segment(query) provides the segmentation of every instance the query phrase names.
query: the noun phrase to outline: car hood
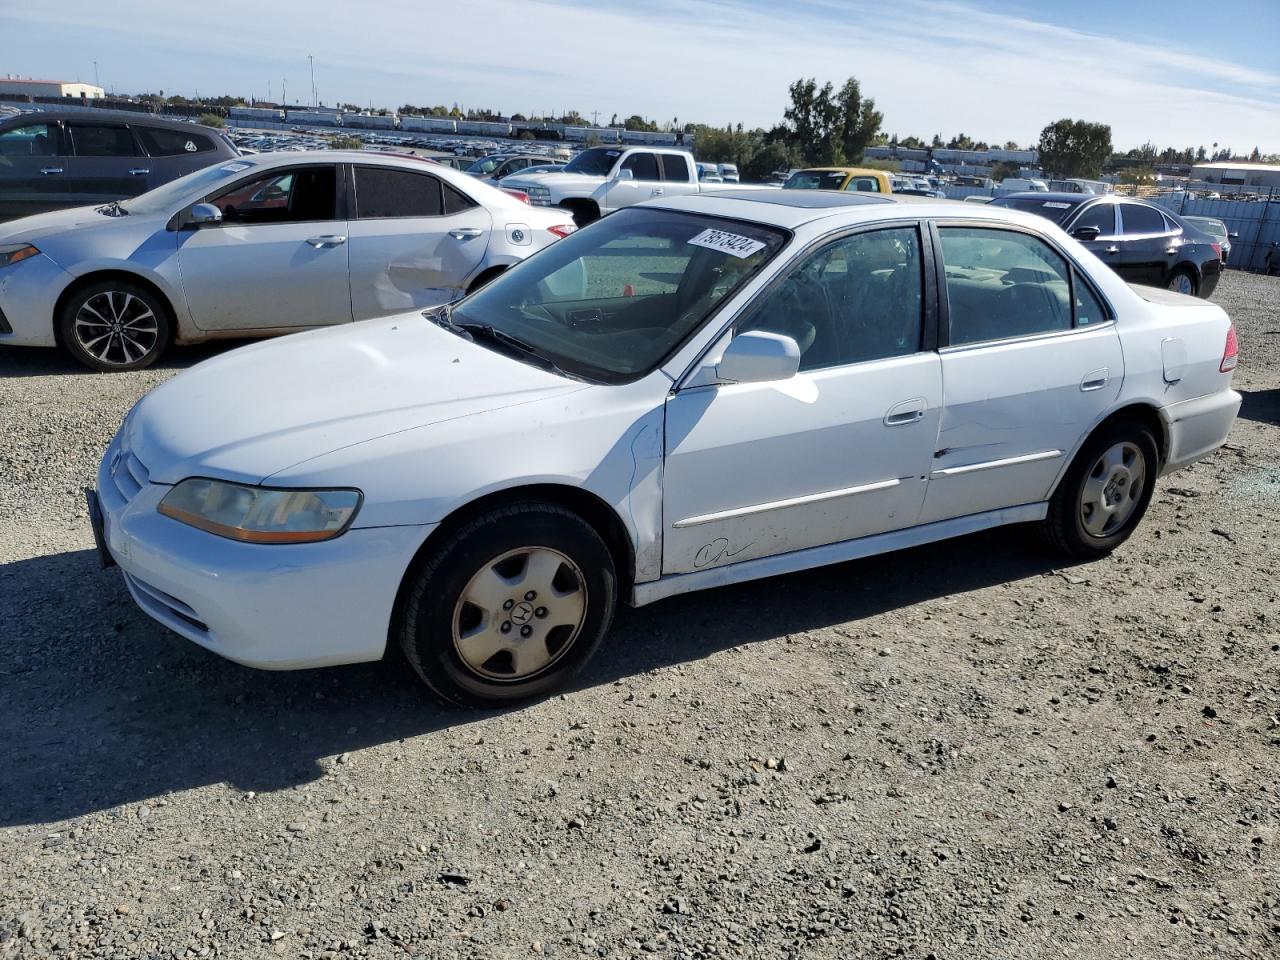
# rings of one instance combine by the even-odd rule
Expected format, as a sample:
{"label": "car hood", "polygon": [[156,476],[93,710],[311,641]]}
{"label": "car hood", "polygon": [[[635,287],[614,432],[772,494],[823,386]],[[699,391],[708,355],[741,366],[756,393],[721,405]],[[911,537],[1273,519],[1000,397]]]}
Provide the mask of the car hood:
{"label": "car hood", "polygon": [[544,186],[554,190],[586,189],[590,191],[606,181],[606,177],[572,173],[551,172],[539,174],[512,175],[503,179],[502,186],[508,188],[523,189],[529,186]]}
{"label": "car hood", "polygon": [[259,484],[275,473],[333,451],[387,435],[585,389],[586,385],[531,366],[455,335],[414,312],[378,320],[298,334],[238,349],[200,364],[157,388],[140,401],[125,423],[123,443],[144,463],[154,483],[175,483],[189,476],[207,476]]}
{"label": "car hood", "polygon": [[29,242],[38,245],[40,240],[56,235],[61,235],[73,229],[79,231],[119,225],[129,217],[110,217],[96,212],[97,206],[86,206],[48,212],[18,219],[0,225],[0,243]]}

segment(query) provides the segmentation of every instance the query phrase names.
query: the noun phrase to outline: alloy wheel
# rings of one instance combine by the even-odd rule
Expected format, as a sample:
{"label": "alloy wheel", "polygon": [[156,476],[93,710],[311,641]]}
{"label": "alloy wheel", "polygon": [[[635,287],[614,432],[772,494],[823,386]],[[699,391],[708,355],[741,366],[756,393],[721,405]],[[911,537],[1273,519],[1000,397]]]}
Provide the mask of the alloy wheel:
{"label": "alloy wheel", "polygon": [[580,569],[567,555],[548,547],[526,547],[506,552],[490,561],[471,577],[456,603],[453,618],[453,642],[459,657],[471,672],[490,681],[524,681],[548,669],[568,651],[580,633],[587,611],[586,581]]}
{"label": "alloy wheel", "polygon": [[1168,288],[1173,291],[1188,295],[1194,295],[1194,284],[1192,279],[1188,274],[1180,272],[1174,275],[1169,281]]}
{"label": "alloy wheel", "polygon": [[137,362],[156,348],[160,334],[159,322],[152,308],[141,298],[126,291],[104,291],[88,297],[80,306],[75,314],[73,330],[79,345],[85,352],[104,364],[126,366]]}
{"label": "alloy wheel", "polygon": [[1111,536],[1128,521],[1141,501],[1146,477],[1146,459],[1141,449],[1131,442],[1121,442],[1110,447],[1099,457],[1085,478],[1080,497],[1080,515],[1083,528],[1091,536],[1099,539]]}

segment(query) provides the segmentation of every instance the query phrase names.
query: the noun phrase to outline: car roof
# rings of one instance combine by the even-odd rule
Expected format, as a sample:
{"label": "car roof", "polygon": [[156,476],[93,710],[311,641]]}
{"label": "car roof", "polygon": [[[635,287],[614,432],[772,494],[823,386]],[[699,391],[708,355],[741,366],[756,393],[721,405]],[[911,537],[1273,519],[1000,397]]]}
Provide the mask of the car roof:
{"label": "car roof", "polygon": [[63,109],[44,111],[30,111],[0,120],[0,129],[32,122],[68,120],[80,121],[89,120],[120,122],[171,129],[184,130],[198,129],[218,133],[223,132],[197,123],[140,112],[92,108],[84,109]]}
{"label": "car roof", "polygon": [[[987,212],[987,205],[964,204],[959,201],[921,196],[821,191],[784,190],[778,188],[761,188],[754,190],[732,190],[647,201],[640,206],[750,221],[790,229],[819,219],[839,217],[851,223],[890,220],[912,215],[927,216],[948,212],[967,219],[990,219],[1042,226],[1043,218],[1007,208]],[[919,207],[917,212],[904,211],[903,207]]]}

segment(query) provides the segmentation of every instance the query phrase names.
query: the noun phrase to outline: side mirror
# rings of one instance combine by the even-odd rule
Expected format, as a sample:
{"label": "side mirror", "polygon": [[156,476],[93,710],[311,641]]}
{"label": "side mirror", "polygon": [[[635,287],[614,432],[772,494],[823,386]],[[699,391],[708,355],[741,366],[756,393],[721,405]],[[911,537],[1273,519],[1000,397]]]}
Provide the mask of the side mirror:
{"label": "side mirror", "polygon": [[619,168],[614,173],[613,179],[619,181],[629,181],[634,180],[634,174],[632,170]]}
{"label": "side mirror", "polygon": [[1083,242],[1088,242],[1097,240],[1100,235],[1100,229],[1096,226],[1084,226],[1073,231],[1072,235],[1077,239]]}
{"label": "side mirror", "polygon": [[207,203],[198,203],[193,206],[186,220],[186,225],[190,228],[197,229],[203,226],[221,224],[223,217],[222,212],[217,206]]}
{"label": "side mirror", "polygon": [[779,381],[793,378],[799,370],[800,350],[796,340],[789,336],[766,331],[754,330],[738,334],[732,339],[715,367],[716,378],[722,382],[749,383]]}
{"label": "side mirror", "polygon": [[1229,235],[1229,239],[1238,239],[1240,235],[1238,232],[1230,232]]}

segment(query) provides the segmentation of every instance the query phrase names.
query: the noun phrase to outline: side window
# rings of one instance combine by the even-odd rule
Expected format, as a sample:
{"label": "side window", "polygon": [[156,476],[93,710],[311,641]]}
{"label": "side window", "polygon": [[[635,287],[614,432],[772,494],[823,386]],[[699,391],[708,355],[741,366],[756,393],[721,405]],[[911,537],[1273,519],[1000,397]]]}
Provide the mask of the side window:
{"label": "side window", "polygon": [[636,153],[630,155],[623,163],[622,169],[631,170],[635,180],[648,181],[655,181],[660,179],[656,155],[649,153]]}
{"label": "side window", "polygon": [[1061,256],[1042,240],[1025,233],[991,228],[939,227],[950,316],[950,344],[958,345],[1065,330],[1072,328],[1069,268]]}
{"label": "side window", "polygon": [[1161,234],[1167,232],[1164,216],[1155,208],[1135,203],[1119,203],[1123,235]]}
{"label": "side window", "polygon": [[134,130],[149,155],[154,156],[173,156],[213,151],[215,146],[211,138],[199,133],[142,126],[135,126]]}
{"label": "side window", "polygon": [[1078,327],[1098,324],[1104,322],[1108,319],[1107,311],[1077,270],[1073,276],[1073,283],[1075,298],[1075,322]]}
{"label": "side window", "polygon": [[250,225],[334,220],[336,216],[336,168],[331,165],[278,170],[247,182],[242,182],[207,200],[222,210],[224,222]]}
{"label": "side window", "polygon": [[923,311],[922,263],[919,234],[915,227],[901,227],[856,234],[837,241],[812,254],[752,308],[737,330],[766,330],[794,337],[801,350],[800,370],[813,370],[915,353],[920,349]]}
{"label": "side window", "polygon": [[130,129],[122,125],[71,125],[69,129],[75,155],[79,157],[128,157],[137,155],[136,145]]}
{"label": "side window", "polygon": [[1096,203],[1083,211],[1072,224],[1072,231],[1077,230],[1083,227],[1098,227],[1100,237],[1110,237],[1116,235],[1115,222],[1115,203]]}
{"label": "side window", "polygon": [[845,189],[846,191],[869,192],[880,192],[880,187],[879,182],[875,177],[856,176],[851,178]]}
{"label": "side window", "polygon": [[58,129],[54,124],[38,123],[16,127],[0,132],[0,157],[46,157],[56,155],[58,147]]}
{"label": "side window", "polygon": [[355,172],[356,215],[358,219],[374,219],[441,216],[443,210],[441,183],[434,176],[389,168],[356,166]]}
{"label": "side window", "polygon": [[685,157],[672,154],[661,154],[660,157],[662,169],[663,179],[672,182],[690,182],[689,165]]}
{"label": "side window", "polygon": [[459,213],[478,206],[477,202],[447,183],[442,183],[445,215]]}

